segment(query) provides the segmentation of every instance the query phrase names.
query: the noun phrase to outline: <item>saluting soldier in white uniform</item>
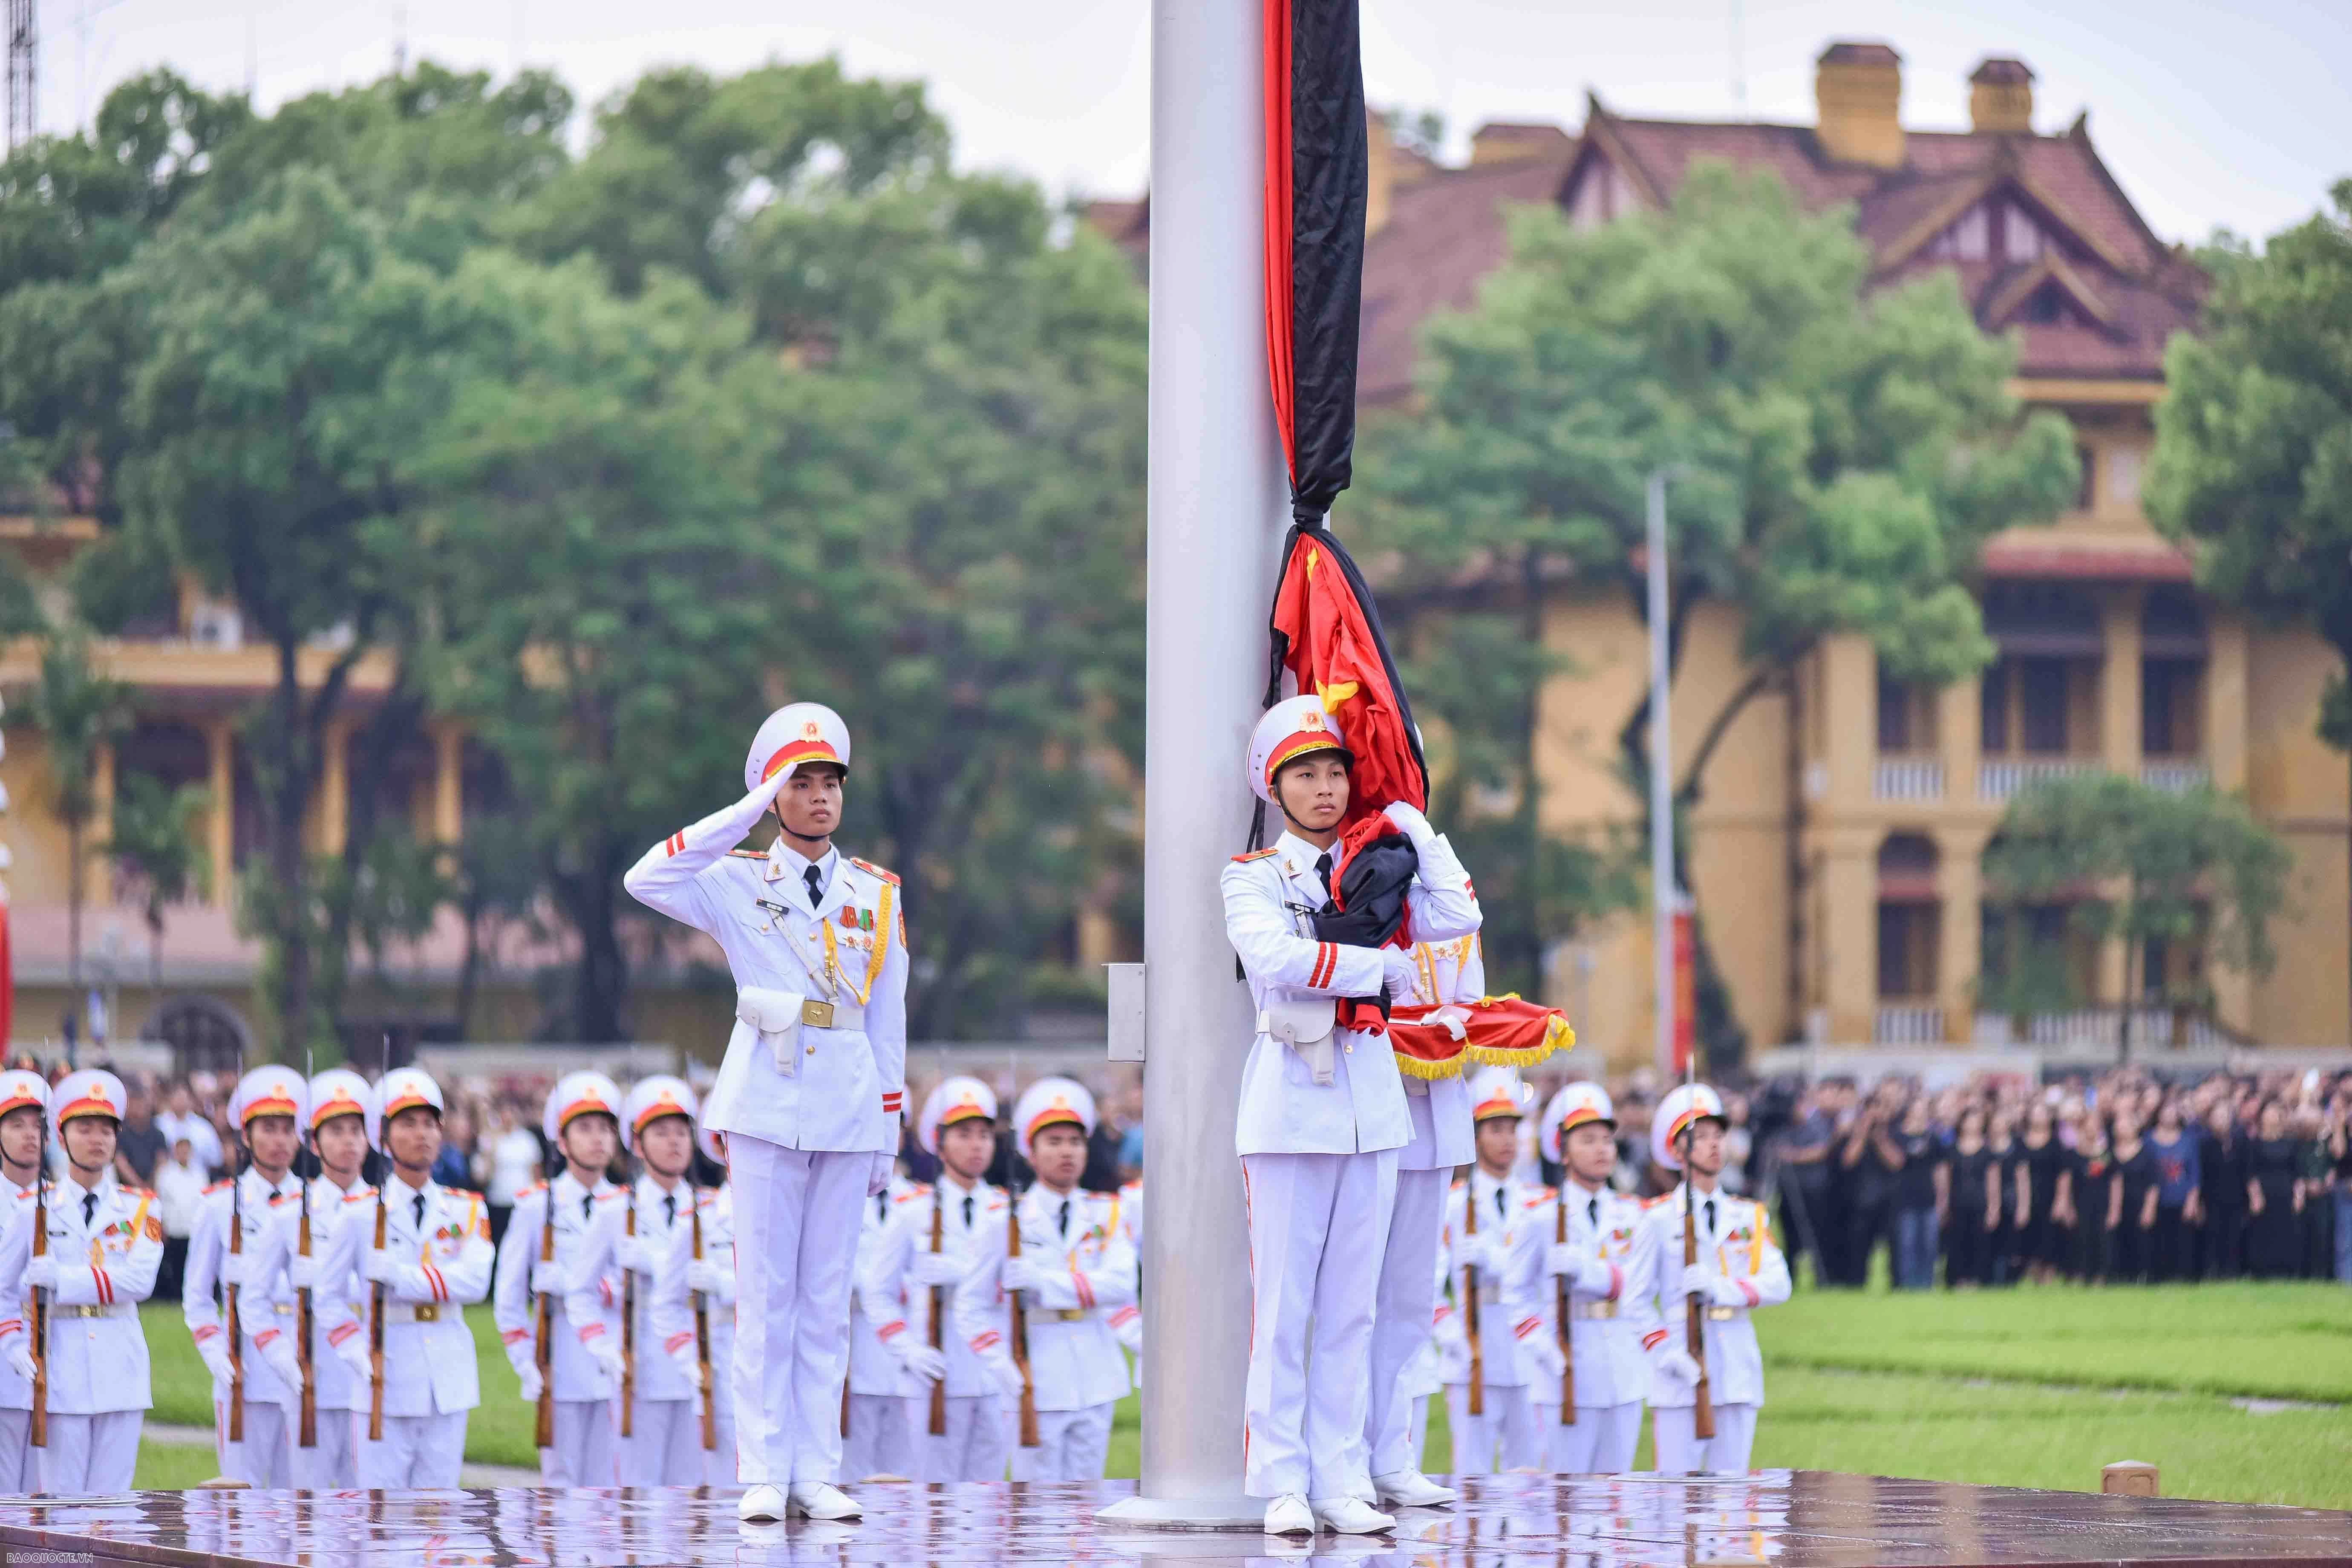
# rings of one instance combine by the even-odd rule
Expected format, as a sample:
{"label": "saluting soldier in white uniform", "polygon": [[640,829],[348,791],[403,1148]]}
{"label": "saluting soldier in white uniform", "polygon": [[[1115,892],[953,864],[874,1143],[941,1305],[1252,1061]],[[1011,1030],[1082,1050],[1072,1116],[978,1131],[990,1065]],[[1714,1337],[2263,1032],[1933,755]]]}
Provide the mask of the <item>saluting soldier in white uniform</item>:
{"label": "saluting soldier in white uniform", "polygon": [[[633,1184],[615,1198],[596,1205],[585,1238],[565,1270],[572,1289],[565,1300],[565,1316],[616,1394],[612,1406],[618,1479],[625,1486],[698,1485],[703,1475],[697,1390],[662,1351],[652,1314],[662,1259],[692,1222],[692,1193],[684,1179],[693,1155],[698,1098],[684,1081],[671,1075],[651,1075],[634,1083],[624,1100],[619,1125],[622,1146],[636,1156],[640,1169]],[[634,1366],[625,1436],[620,1433],[624,1373],[623,1312],[633,1298],[636,1316],[632,1342]]]}
{"label": "saluting soldier in white uniform", "polygon": [[1012,1479],[1020,1481],[1099,1480],[1103,1477],[1116,1403],[1134,1386],[1108,1314],[1136,1299],[1138,1263],[1120,1226],[1118,1199],[1078,1190],[1097,1112],[1090,1091],[1066,1077],[1034,1082],[1016,1103],[1013,1124],[1017,1148],[1036,1172],[1037,1182],[1018,1200],[1021,1257],[1009,1258],[1007,1214],[991,1215],[978,1237],[976,1256],[955,1297],[957,1333],[996,1374],[1015,1411],[1022,1383],[1005,1332],[1011,1292],[1023,1292],[1039,1447],[1012,1447]]}
{"label": "saluting soldier in white uniform", "polygon": [[[29,1211],[34,1182],[38,1178],[40,1153],[48,1100],[47,1085],[37,1072],[23,1069],[0,1070],[0,1235],[14,1219],[20,1197]],[[29,1494],[38,1489],[35,1452],[28,1441],[31,1398],[30,1355],[26,1352],[21,1369],[15,1352],[27,1346],[23,1322],[0,1321],[0,1345],[15,1348],[0,1363],[0,1496]]]}
{"label": "saluting soldier in white uniform", "polygon": [[[918,1468],[913,1433],[908,1417],[908,1378],[898,1358],[879,1336],[883,1321],[904,1321],[904,1303],[891,1302],[887,1319],[878,1321],[868,1313],[864,1291],[853,1290],[850,1364],[841,1477],[845,1482],[880,1477],[910,1479]],[[862,1281],[872,1269],[887,1236],[895,1203],[915,1188],[913,1184],[895,1175],[885,1191],[869,1196],[862,1210],[855,1276]]]}
{"label": "saluting soldier in white uniform", "polygon": [[[1466,1179],[1454,1183],[1447,1196],[1442,1249],[1456,1310],[1446,1341],[1444,1368],[1455,1475],[1483,1475],[1531,1466],[1541,1455],[1528,1385],[1547,1372],[1557,1377],[1557,1360],[1546,1357],[1541,1316],[1534,1299],[1544,1242],[1533,1220],[1552,1196],[1549,1189],[1526,1186],[1512,1174],[1526,1088],[1510,1068],[1481,1068],[1470,1082],[1476,1158]],[[1479,1352],[1474,1364],[1468,1337],[1471,1297],[1475,1293]],[[1480,1413],[1470,1413],[1472,1384],[1478,1387]]]}
{"label": "saluting soldier in white uniform", "polygon": [[[1663,1474],[1747,1472],[1764,1389],[1762,1361],[1749,1314],[1754,1308],[1783,1303],[1790,1297],[1790,1277],[1762,1205],[1721,1190],[1726,1121],[1720,1100],[1708,1085],[1677,1086],[1660,1101],[1652,1128],[1652,1157],[1669,1171],[1688,1167],[1686,1183],[1649,1203],[1644,1216],[1654,1251],[1650,1282],[1643,1288],[1654,1300],[1655,1325],[1648,1332],[1656,1468]],[[1702,1306],[1704,1347],[1715,1428],[1713,1439],[1702,1441],[1695,1434],[1695,1388],[1701,1369],[1685,1350],[1688,1301],[1696,1294]],[[1685,1199],[1696,1227],[1697,1262],[1684,1264]]]}
{"label": "saluting soldier in white uniform", "polygon": [[152,1192],[117,1184],[110,1178],[126,1094],[119,1078],[100,1068],[68,1074],[51,1091],[48,1115],[65,1157],[62,1178],[46,1187],[46,1253],[31,1257],[35,1195],[28,1190],[16,1195],[5,1236],[0,1238],[0,1355],[28,1380],[34,1367],[28,1338],[32,1290],[47,1292],[47,1445],[35,1452],[43,1492],[69,1496],[129,1490],[132,1482],[144,1412],[152,1405],[149,1355],[136,1308],[152,1292],[163,1253],[163,1227]]}
{"label": "saluting soldier in white uniform", "polygon": [[[996,1150],[995,1094],[976,1079],[959,1075],[945,1079],[927,1096],[917,1123],[917,1139],[942,1165],[937,1187],[914,1187],[895,1204],[889,1226],[858,1284],[866,1313],[879,1321],[878,1336],[905,1369],[919,1479],[929,1482],[994,1481],[1005,1476],[1008,1439],[1003,1383],[955,1329],[953,1293],[971,1268],[989,1219],[1004,1212],[1008,1197],[983,1178]],[[933,1385],[945,1384],[945,1433],[932,1433],[929,1421]],[[935,1292],[946,1312],[937,1320],[940,1346],[932,1346]]]}
{"label": "saluting soldier in white uniform", "polygon": [[[1372,1494],[1367,1438],[1370,1346],[1382,1248],[1395,1200],[1398,1152],[1410,1142],[1412,1124],[1399,1070],[1381,1024],[1339,1029],[1336,1002],[1408,994],[1416,975],[1406,947],[1369,948],[1318,940],[1312,916],[1330,900],[1338,872],[1338,837],[1349,804],[1351,752],[1318,697],[1297,697],[1271,707],[1253,731],[1248,782],[1290,825],[1270,848],[1234,858],[1221,876],[1227,931],[1248,978],[1259,1019],[1240,1089],[1237,1132],[1251,1240],[1255,1327],[1244,1400],[1245,1491],[1267,1500],[1266,1531],[1374,1533],[1394,1523],[1363,1500]],[[1459,861],[1418,810],[1398,803],[1386,815],[1412,842],[1419,860],[1400,934],[1404,942],[1454,940],[1477,930],[1480,910]]]}
{"label": "saluting soldier in white uniform", "polygon": [[[1544,1250],[1544,1270],[1537,1294],[1546,1343],[1559,1345],[1560,1285],[1568,1286],[1576,1420],[1563,1426],[1559,1363],[1530,1386],[1538,1441],[1546,1447],[1539,1468],[1554,1472],[1620,1474],[1632,1468],[1650,1374],[1642,1342],[1653,1324],[1642,1283],[1652,1278],[1654,1237],[1639,1203],[1607,1185],[1617,1161],[1613,1104],[1601,1085],[1579,1080],[1559,1089],[1544,1111],[1539,1137],[1545,1157],[1566,1168],[1556,1199],[1532,1217]],[[1559,1241],[1560,1205],[1565,1205],[1567,1241]]]}
{"label": "saluting soldier in white uniform", "polygon": [[290,1299],[303,1288],[312,1291],[311,1376],[314,1382],[315,1440],[308,1448],[299,1444],[300,1359],[296,1344],[299,1315],[278,1320],[286,1331],[258,1348],[280,1381],[292,1392],[285,1417],[288,1486],[313,1491],[352,1488],[358,1483],[352,1412],[367,1410],[369,1389],[331,1349],[325,1337],[324,1305],[330,1295],[342,1300],[348,1312],[364,1319],[368,1291],[356,1268],[331,1281],[319,1272],[331,1231],[346,1215],[345,1199],[362,1191],[369,1089],[363,1078],[346,1068],[331,1068],[313,1077],[306,1086],[306,1116],[321,1172],[312,1182],[309,1205],[310,1257],[300,1256],[301,1204],[298,1198],[279,1203],[243,1263],[247,1289]]}
{"label": "saluting soldier in white uniform", "polygon": [[[299,1072],[268,1064],[245,1073],[232,1090],[229,1111],[247,1152],[244,1172],[206,1189],[191,1234],[182,1291],[183,1318],[212,1377],[216,1452],[222,1476],[265,1490],[291,1486],[286,1424],[299,1405],[299,1383],[282,1377],[265,1348],[289,1349],[294,1319],[294,1295],[281,1276],[260,1282],[247,1273],[281,1203],[299,1203],[301,1183],[292,1171],[307,1088]],[[226,1309],[230,1287],[236,1288],[242,1374],[241,1437],[231,1438],[232,1364]],[[228,1245],[233,1226],[242,1230],[236,1251]]]}
{"label": "saluting soldier in white uniform", "polygon": [[[624,878],[639,900],[713,937],[726,955],[738,988],[736,1026],[703,1110],[705,1125],[726,1135],[740,1251],[733,1375],[742,1520],[856,1518],[859,1505],[831,1482],[840,1465],[840,1402],[847,1373],[851,1279],[863,1200],[887,1186],[896,1152],[904,1096],[906,942],[898,877],[879,867],[842,856],[833,844],[850,759],[850,737],[838,714],[817,703],[779,709],[761,726],[746,762],[744,798],[657,844]],[[781,829],[767,855],[730,853],[772,806]]]}
{"label": "saluting soldier in white uniform", "polygon": [[[438,1085],[422,1070],[404,1068],[386,1073],[373,1090],[368,1122],[371,1143],[389,1164],[383,1184],[348,1195],[318,1273],[322,1280],[339,1280],[356,1271],[367,1291],[363,1307],[331,1290],[319,1304],[320,1330],[372,1405],[371,1325],[380,1310],[383,1347],[382,1438],[370,1436],[371,1410],[364,1405],[353,1411],[359,1485],[373,1489],[449,1489],[458,1485],[468,1414],[480,1402],[475,1348],[462,1311],[488,1295],[495,1261],[486,1205],[479,1194],[443,1187],[429,1177],[441,1148],[443,1101]],[[374,1246],[379,1214],[383,1220],[383,1247]]]}
{"label": "saluting soldier in white uniform", "polygon": [[[1375,1500],[1382,1507],[1433,1507],[1454,1502],[1456,1491],[1429,1479],[1420,1469],[1424,1433],[1412,1418],[1416,1401],[1406,1386],[1406,1368],[1428,1356],[1433,1330],[1444,1209],[1452,1173],[1475,1160],[1468,1075],[1459,1072],[1430,1079],[1406,1073],[1402,1079],[1412,1133],[1400,1155],[1396,1198],[1382,1255],[1372,1348],[1368,1432]],[[1395,1001],[1430,1005],[1477,1002],[1486,991],[1480,940],[1475,934],[1440,943],[1421,942],[1412,951],[1416,974],[1411,994]]]}
{"label": "saluting soldier in white uniform", "polygon": [[[520,1193],[497,1256],[493,1313],[508,1359],[518,1373],[524,1403],[536,1405],[541,1392],[537,1338],[539,1298],[550,1297],[549,1357],[553,1384],[552,1447],[539,1450],[542,1479],[555,1486],[610,1486],[617,1483],[611,1403],[617,1394],[618,1375],[592,1348],[608,1329],[617,1336],[619,1295],[611,1281],[588,1266],[588,1237],[601,1209],[625,1209],[627,1192],[608,1180],[607,1172],[619,1149],[620,1090],[605,1074],[584,1070],[565,1074],[551,1089],[543,1107],[542,1132],[563,1156],[564,1168],[550,1181]],[[541,1258],[551,1220],[554,1254],[551,1263]],[[595,1297],[584,1309],[576,1292],[584,1289]]]}
{"label": "saluting soldier in white uniform", "polygon": [[[681,1218],[667,1251],[656,1259],[652,1328],[655,1339],[682,1379],[695,1391],[694,1420],[700,1468],[699,1485],[719,1486],[731,1482],[736,1473],[736,1443],[730,1378],[737,1282],[731,1188],[723,1184],[693,1189],[693,1208]],[[722,1137],[698,1124],[694,1139],[707,1160],[722,1166],[727,1163]],[[711,1405],[715,1428],[713,1446],[700,1447],[701,1405]],[[701,1332],[707,1336],[710,1375],[706,1378],[697,1325],[697,1305],[700,1308]]]}

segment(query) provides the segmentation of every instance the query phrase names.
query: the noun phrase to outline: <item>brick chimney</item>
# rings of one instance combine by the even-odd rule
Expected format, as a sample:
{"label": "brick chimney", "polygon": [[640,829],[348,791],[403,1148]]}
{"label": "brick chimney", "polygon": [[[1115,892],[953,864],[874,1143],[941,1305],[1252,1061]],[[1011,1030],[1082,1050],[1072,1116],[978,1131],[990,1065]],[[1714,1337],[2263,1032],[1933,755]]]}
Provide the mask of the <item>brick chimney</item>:
{"label": "brick chimney", "polygon": [[1973,130],[1979,133],[2032,133],[2033,72],[2021,61],[2013,58],[1991,57],[1983,60],[1971,75],[1970,108]]}
{"label": "brick chimney", "polygon": [[1818,137],[1824,153],[1833,161],[1894,170],[1905,165],[1905,134],[1900,121],[1901,56],[1883,43],[1843,41],[1832,44],[1818,58],[1816,82]]}

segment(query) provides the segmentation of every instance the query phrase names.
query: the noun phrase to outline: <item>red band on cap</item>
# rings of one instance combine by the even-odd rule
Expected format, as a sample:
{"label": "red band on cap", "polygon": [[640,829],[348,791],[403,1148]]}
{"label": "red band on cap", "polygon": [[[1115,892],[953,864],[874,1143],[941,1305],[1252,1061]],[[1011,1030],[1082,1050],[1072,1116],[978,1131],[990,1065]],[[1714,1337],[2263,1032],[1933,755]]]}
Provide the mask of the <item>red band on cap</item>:
{"label": "red band on cap", "polygon": [[766,782],[784,767],[804,762],[824,762],[846,768],[829,742],[823,740],[803,740],[793,741],[772,754],[764,766],[761,782]]}

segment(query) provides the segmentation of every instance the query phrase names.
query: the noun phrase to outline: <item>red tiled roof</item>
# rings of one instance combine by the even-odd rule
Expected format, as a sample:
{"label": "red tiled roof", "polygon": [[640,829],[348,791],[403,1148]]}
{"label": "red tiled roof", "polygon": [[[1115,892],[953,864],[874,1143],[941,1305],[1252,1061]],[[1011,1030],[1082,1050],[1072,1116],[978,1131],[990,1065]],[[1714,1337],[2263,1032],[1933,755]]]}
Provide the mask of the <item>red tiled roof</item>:
{"label": "red tiled roof", "polygon": [[2044,533],[2034,539],[1996,539],[1983,549],[1980,566],[1988,578],[2157,583],[2189,583],[2194,577],[2189,557],[2168,543],[2158,548],[2124,543],[2067,542],[2063,535]]}

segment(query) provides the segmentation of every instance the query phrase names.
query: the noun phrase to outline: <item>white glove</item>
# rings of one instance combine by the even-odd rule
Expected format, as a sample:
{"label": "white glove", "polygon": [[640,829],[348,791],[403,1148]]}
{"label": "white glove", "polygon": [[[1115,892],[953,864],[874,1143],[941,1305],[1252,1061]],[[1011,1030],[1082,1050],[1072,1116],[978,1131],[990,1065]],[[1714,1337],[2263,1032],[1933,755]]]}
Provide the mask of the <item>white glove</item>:
{"label": "white glove", "polygon": [[1002,1268],[1001,1280],[1003,1289],[1009,1291],[1036,1290],[1057,1272],[1023,1258],[1007,1260]]}
{"label": "white glove", "polygon": [[1535,1334],[1521,1342],[1535,1367],[1551,1380],[1558,1380],[1565,1369],[1565,1358],[1555,1338],[1544,1330],[1538,1329]]}
{"label": "white glove", "polygon": [[1700,1262],[1685,1266],[1679,1294],[1687,1297],[1695,1294],[1709,1305],[1733,1307],[1747,1306],[1748,1299],[1736,1283],[1712,1271]]}
{"label": "white glove", "polygon": [[520,1397],[523,1403],[536,1405],[543,1390],[543,1380],[535,1362],[526,1362],[519,1372]]}
{"label": "white glove", "polygon": [[319,1262],[315,1257],[308,1258],[296,1255],[289,1258],[287,1268],[289,1283],[295,1290],[316,1289]]}
{"label": "white glove", "polygon": [[355,1378],[364,1384],[371,1379],[372,1370],[367,1335],[363,1332],[353,1332],[333,1346],[334,1352],[345,1363]]}
{"label": "white glove", "polygon": [[1462,1237],[1457,1241],[1461,1263],[1480,1269],[1482,1286],[1492,1281],[1507,1268],[1508,1252],[1503,1237],[1492,1231],[1482,1231],[1476,1235]]}
{"label": "white glove", "polygon": [[869,1172],[866,1194],[870,1197],[887,1191],[895,1170],[896,1156],[888,1152],[877,1152],[874,1157],[874,1164]]}
{"label": "white glove", "polygon": [[530,1289],[533,1293],[542,1295],[561,1295],[566,1292],[567,1282],[563,1267],[554,1260],[533,1260],[530,1276]]}
{"label": "white glove", "polygon": [[26,1289],[40,1289],[54,1291],[58,1283],[58,1267],[55,1255],[46,1254],[29,1258],[25,1276]]}
{"label": "white glove", "polygon": [[1410,1000],[1416,995],[1420,973],[1419,966],[1409,952],[1391,947],[1381,949],[1384,983],[1391,999],[1400,1002]]}
{"label": "white glove", "polygon": [[908,1334],[902,1334],[891,1342],[906,1373],[926,1384],[943,1382],[946,1371],[946,1359],[942,1351]]}
{"label": "white glove", "polygon": [[11,1371],[29,1383],[35,1378],[38,1371],[28,1343],[20,1336],[12,1335],[5,1352],[5,1363]]}
{"label": "white glove", "polygon": [[916,1283],[923,1287],[957,1285],[966,1271],[965,1265],[957,1254],[950,1252],[934,1253],[918,1250],[913,1256],[910,1272]]}
{"label": "white glove", "polygon": [[201,1358],[210,1372],[212,1380],[216,1386],[225,1387],[231,1383],[233,1371],[224,1333],[209,1337],[196,1346]]}
{"label": "white glove", "polygon": [[1143,1318],[1139,1312],[1114,1324],[1114,1332],[1120,1344],[1131,1352],[1141,1355],[1143,1348]]}
{"label": "white glove", "polygon": [[1607,1262],[1576,1245],[1553,1243],[1547,1247],[1547,1270],[1566,1278],[1573,1289],[1605,1297],[1617,1282],[1616,1273]]}
{"label": "white glove", "polygon": [[1680,1347],[1669,1347],[1659,1352],[1654,1365],[1658,1375],[1673,1385],[1683,1388],[1695,1388],[1702,1375],[1699,1363]]}
{"label": "white glove", "polygon": [[1459,1312],[1449,1311],[1435,1320],[1433,1330],[1433,1340],[1442,1349],[1450,1349],[1462,1346],[1466,1342],[1466,1331]]}
{"label": "white glove", "polygon": [[622,1270],[647,1274],[654,1270],[653,1252],[644,1237],[625,1236],[614,1240],[614,1265]]}
{"label": "white glove", "polygon": [[219,1279],[223,1286],[234,1285],[242,1288],[247,1282],[247,1259],[241,1252],[225,1252],[220,1258]]}
{"label": "white glove", "polygon": [[404,1269],[400,1258],[390,1250],[370,1247],[364,1254],[362,1263],[362,1277],[370,1281],[394,1285],[398,1283]]}
{"label": "white glove", "polygon": [[708,1295],[718,1294],[723,1289],[728,1271],[715,1261],[705,1259],[688,1262],[685,1278],[688,1289]]}
{"label": "white glove", "polygon": [[699,1394],[704,1389],[703,1371],[699,1361],[690,1347],[682,1353],[672,1358],[674,1366],[683,1379],[696,1394]]}
{"label": "white glove", "polygon": [[617,1386],[623,1375],[623,1358],[619,1348],[609,1335],[601,1334],[583,1342],[583,1347],[586,1353]]}
{"label": "white glove", "polygon": [[278,1331],[266,1343],[258,1343],[257,1347],[265,1362],[288,1387],[299,1390],[301,1384],[301,1371],[297,1349],[290,1334]]}
{"label": "white glove", "polygon": [[1019,1396],[1024,1385],[1022,1373],[1008,1352],[1001,1351],[982,1358],[982,1366],[1003,1393],[1009,1396]]}
{"label": "white glove", "polygon": [[1389,804],[1384,809],[1384,815],[1413,845],[1417,850],[1436,837],[1435,831],[1424,815],[1418,809],[1404,802],[1399,801]]}

